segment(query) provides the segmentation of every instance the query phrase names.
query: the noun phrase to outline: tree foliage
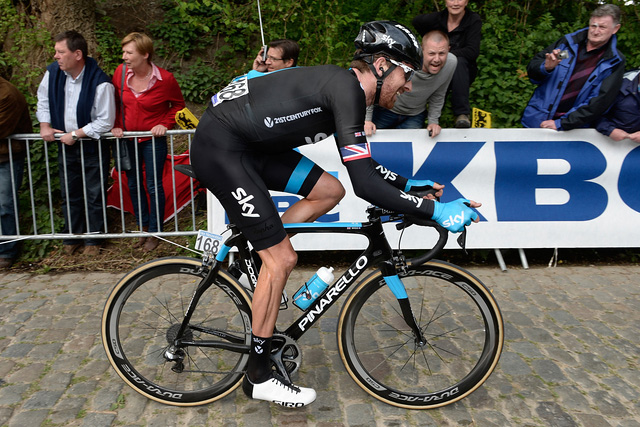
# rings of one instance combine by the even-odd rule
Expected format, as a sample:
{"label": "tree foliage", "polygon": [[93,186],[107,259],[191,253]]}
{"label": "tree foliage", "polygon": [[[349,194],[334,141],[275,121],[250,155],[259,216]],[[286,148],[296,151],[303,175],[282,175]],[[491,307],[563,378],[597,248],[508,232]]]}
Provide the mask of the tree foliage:
{"label": "tree foliage", "polygon": [[[521,1],[485,0],[472,0],[468,6],[483,17],[483,34],[478,76],[471,89],[471,105],[492,112],[494,127],[519,127],[519,117],[534,88],[526,76],[526,65],[534,54],[565,34],[586,26],[591,12],[600,2],[596,0],[525,0]],[[175,73],[187,100],[204,104],[211,94],[225,85],[233,77],[247,71],[262,43],[256,0],[163,0],[157,19],[136,29],[148,32],[154,39],[161,65]],[[375,19],[393,19],[410,26],[412,18],[417,14],[443,10],[443,0],[374,0],[364,3],[353,0],[262,0],[261,7],[265,42],[277,38],[288,38],[298,41],[301,47],[300,65],[336,64],[346,67],[353,52],[353,41],[361,23]],[[36,11],[28,9],[26,0],[0,0],[0,38],[3,42],[3,49],[0,53],[0,72],[10,77],[34,101],[35,90],[44,66],[50,59],[40,55],[33,59],[33,52],[51,52],[50,35],[38,20]],[[98,44],[95,54],[107,72],[112,72],[120,61],[120,40],[131,28],[119,28],[108,15],[98,15],[94,34]],[[610,0],[623,9],[623,24],[618,36],[620,50],[626,55],[628,68],[640,67],[640,13],[636,4],[623,0]],[[442,122],[445,126],[452,123],[445,110]],[[101,4],[106,7],[111,0],[103,0]]]}

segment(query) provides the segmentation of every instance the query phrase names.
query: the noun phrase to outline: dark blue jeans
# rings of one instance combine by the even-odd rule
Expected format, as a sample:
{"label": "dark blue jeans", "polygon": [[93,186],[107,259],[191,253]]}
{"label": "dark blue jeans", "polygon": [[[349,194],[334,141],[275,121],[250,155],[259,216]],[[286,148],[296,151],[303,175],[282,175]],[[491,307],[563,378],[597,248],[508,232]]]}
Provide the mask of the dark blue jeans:
{"label": "dark blue jeans", "polygon": [[[106,233],[105,212],[106,192],[110,158],[109,145],[107,141],[81,140],[70,146],[59,143],[58,163],[62,198],[62,210],[65,223],[63,233],[81,234],[86,232],[95,233]],[[94,238],[88,238],[83,241],[87,246],[100,244],[102,240]],[[65,239],[63,244],[77,244],[79,240]]]}
{"label": "dark blue jeans", "polygon": [[[15,214],[17,209],[14,203],[13,190],[18,194],[18,190],[21,185],[24,167],[24,157],[14,158],[12,162],[9,161],[0,163],[0,235],[17,235],[17,226],[16,222],[17,218]],[[0,240],[0,258],[4,258],[15,259],[17,255],[17,242],[6,243]],[[12,188],[11,168],[13,167],[13,186]]]}
{"label": "dark blue jeans", "polygon": [[372,120],[377,129],[422,129],[426,127],[425,122],[427,112],[426,110],[419,114],[414,116],[401,115],[384,108],[376,106],[373,112]]}
{"label": "dark blue jeans", "polygon": [[[155,139],[137,143],[133,140],[128,140],[129,155],[132,161],[132,170],[126,172],[129,190],[138,226],[147,227],[149,232],[160,232],[164,221],[165,201],[165,195],[162,183],[163,171],[167,153],[166,137],[156,137]],[[146,176],[146,190],[145,181],[142,171],[145,164]]]}

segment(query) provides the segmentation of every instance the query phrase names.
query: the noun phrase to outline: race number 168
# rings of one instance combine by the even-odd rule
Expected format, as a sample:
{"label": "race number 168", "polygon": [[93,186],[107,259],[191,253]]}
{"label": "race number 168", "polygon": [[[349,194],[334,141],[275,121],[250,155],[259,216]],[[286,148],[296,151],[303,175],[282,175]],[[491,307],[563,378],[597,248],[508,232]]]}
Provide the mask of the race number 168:
{"label": "race number 168", "polygon": [[203,230],[198,230],[198,236],[195,243],[195,249],[199,251],[215,255],[219,250],[221,243],[223,239],[222,236]]}

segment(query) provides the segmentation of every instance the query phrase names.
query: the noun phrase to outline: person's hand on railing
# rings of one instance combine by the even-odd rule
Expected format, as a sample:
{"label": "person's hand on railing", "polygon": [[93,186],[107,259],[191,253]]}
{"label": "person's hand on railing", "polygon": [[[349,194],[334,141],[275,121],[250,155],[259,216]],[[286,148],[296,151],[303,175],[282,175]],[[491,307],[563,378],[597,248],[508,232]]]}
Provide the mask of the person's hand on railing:
{"label": "person's hand on railing", "polygon": [[46,141],[51,142],[55,140],[55,133],[64,133],[64,131],[56,129],[55,129],[48,123],[43,122],[41,123],[40,124],[40,135],[42,139]]}
{"label": "person's hand on railing", "polygon": [[479,218],[478,214],[473,208],[481,207],[481,203],[466,199],[460,198],[452,202],[442,203],[434,201],[434,212],[431,218],[443,227],[452,232],[457,233],[463,230],[465,226],[470,225],[471,222],[478,222]]}
{"label": "person's hand on railing", "polygon": [[438,124],[432,123],[427,126],[427,129],[430,137],[433,138],[439,135],[440,134],[442,129],[440,125]]}
{"label": "person's hand on railing", "polygon": [[365,121],[365,125],[364,127],[366,136],[371,136],[376,133],[377,128],[375,124],[371,121]]}
{"label": "person's hand on railing", "polygon": [[164,136],[166,134],[167,130],[167,128],[163,125],[160,124],[155,126],[151,129],[151,134],[156,137]]}
{"label": "person's hand on railing", "polygon": [[117,138],[122,138],[124,133],[122,128],[116,128],[114,127],[111,131],[112,135]]}

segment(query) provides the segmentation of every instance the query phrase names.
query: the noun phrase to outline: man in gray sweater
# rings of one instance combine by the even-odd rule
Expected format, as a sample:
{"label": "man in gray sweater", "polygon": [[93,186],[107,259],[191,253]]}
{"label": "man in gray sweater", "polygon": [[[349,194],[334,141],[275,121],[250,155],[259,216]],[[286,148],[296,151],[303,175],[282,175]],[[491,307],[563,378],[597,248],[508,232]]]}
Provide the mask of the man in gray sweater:
{"label": "man in gray sweater", "polygon": [[412,79],[412,90],[398,95],[394,107],[390,110],[377,106],[367,108],[365,127],[366,134],[370,136],[378,129],[424,129],[425,119],[429,118],[427,128],[431,137],[437,136],[441,130],[439,121],[447,90],[457,65],[457,58],[449,52],[449,40],[447,35],[440,31],[432,31],[425,34],[422,40],[422,48],[424,57],[422,70],[416,71]]}

